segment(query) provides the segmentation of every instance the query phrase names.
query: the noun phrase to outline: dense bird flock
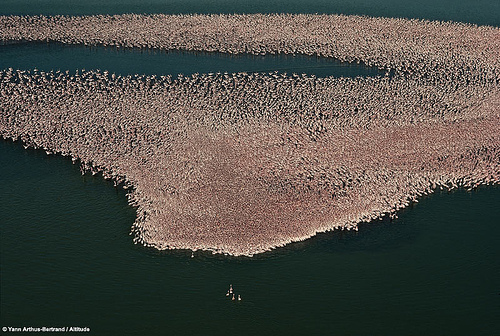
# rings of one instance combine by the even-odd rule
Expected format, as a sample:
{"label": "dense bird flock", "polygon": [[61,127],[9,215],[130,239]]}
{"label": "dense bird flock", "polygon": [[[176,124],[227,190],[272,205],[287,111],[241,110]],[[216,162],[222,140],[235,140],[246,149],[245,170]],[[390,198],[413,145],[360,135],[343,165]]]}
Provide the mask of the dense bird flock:
{"label": "dense bird flock", "polygon": [[0,134],[5,138],[22,140],[26,147],[44,148],[47,152],[70,156],[89,170],[130,188],[129,201],[139,213],[132,231],[135,242],[160,249],[185,248],[240,255],[252,255],[332,229],[358,229],[357,224],[395,213],[419,197],[440,188],[474,187],[500,182],[500,29],[492,27],[412,20],[329,15],[120,15],[114,16],[65,17],[61,16],[0,17],[0,39],[5,43],[20,41],[49,41],[76,44],[260,54],[275,53],[309,54],[362,63],[392,71],[394,76],[354,79],[271,73],[197,74],[190,76],[121,76],[100,71],[64,72],[23,71],[7,69],[0,72]]}

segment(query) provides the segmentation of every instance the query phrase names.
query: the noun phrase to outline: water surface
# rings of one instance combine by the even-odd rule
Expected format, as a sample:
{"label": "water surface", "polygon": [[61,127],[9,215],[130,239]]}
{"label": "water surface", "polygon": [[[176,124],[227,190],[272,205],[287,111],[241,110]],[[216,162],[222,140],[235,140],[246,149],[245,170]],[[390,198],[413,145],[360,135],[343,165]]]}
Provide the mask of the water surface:
{"label": "water surface", "polygon": [[36,69],[44,71],[59,70],[64,71],[68,70],[73,73],[78,69],[95,70],[99,69],[122,75],[144,74],[148,75],[170,74],[175,76],[179,74],[190,75],[194,73],[205,73],[270,72],[306,74],[321,77],[333,76],[337,77],[376,76],[383,76],[386,72],[373,67],[369,67],[354,63],[345,63],[337,60],[304,55],[271,55],[259,56],[247,54],[233,55],[218,53],[189,52],[185,51],[169,51],[130,49],[122,49],[99,47],[74,46],[55,43],[15,43],[17,44],[0,45],[0,69]]}
{"label": "water surface", "polygon": [[38,14],[51,15],[59,14],[70,15],[112,14],[133,13],[164,13],[169,14],[192,13],[225,13],[229,14],[238,13],[308,13],[349,14],[390,17],[400,17],[447,21],[451,20],[486,25],[500,26],[500,2],[496,0],[422,0],[418,1],[408,0],[312,0],[308,1],[296,0],[151,0],[142,1],[132,0],[88,0],[83,2],[78,0],[2,0],[0,15],[34,15]]}
{"label": "water surface", "polygon": [[[166,335],[237,334],[241,335],[312,334],[364,335],[493,335],[498,331],[500,310],[499,219],[500,187],[492,187],[473,192],[442,192],[425,198],[412,208],[403,211],[399,219],[363,225],[359,232],[332,232],[252,258],[231,258],[198,252],[193,259],[187,251],[160,252],[134,245],[128,233],[136,214],[127,204],[124,191],[115,189],[111,183],[93,175],[81,176],[78,168],[67,158],[48,156],[42,150],[24,150],[20,144],[0,140],[0,184],[3,188],[1,203],[2,222],[0,226],[1,270],[1,325],[61,326],[70,325],[89,326],[95,335]],[[243,302],[233,302],[224,295],[230,283],[243,298]]]}

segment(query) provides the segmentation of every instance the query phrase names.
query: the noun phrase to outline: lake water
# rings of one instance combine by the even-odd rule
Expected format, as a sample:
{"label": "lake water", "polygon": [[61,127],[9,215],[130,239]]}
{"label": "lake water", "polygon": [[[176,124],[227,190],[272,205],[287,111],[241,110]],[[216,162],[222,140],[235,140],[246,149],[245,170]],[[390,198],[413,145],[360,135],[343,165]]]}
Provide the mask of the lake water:
{"label": "lake water", "polygon": [[249,0],[125,0],[3,0],[0,9],[0,15],[34,15],[38,14],[53,15],[58,14],[75,15],[137,13],[165,13],[169,14],[190,13],[309,13],[348,14],[393,17],[400,17],[447,21],[449,20],[496,26],[500,26],[500,2],[495,0],[390,0]]}
{"label": "lake water", "polygon": [[157,74],[188,75],[195,73],[209,73],[262,72],[267,73],[275,71],[290,74],[294,73],[301,74],[315,75],[319,77],[333,76],[338,77],[375,76],[384,76],[386,72],[375,68],[342,62],[332,59],[301,55],[271,55],[267,56],[243,55],[236,55],[179,51],[171,51],[167,52],[155,50],[147,51],[136,49],[129,50],[99,47],[71,46],[53,43],[21,43],[0,46],[0,69],[12,68],[17,69],[37,69],[43,71],[59,70],[63,71],[69,70],[73,73],[78,69],[95,70],[99,69],[122,75],[144,74],[149,75]]}
{"label": "lake water", "polygon": [[[194,259],[188,251],[160,252],[133,244],[129,232],[136,213],[127,204],[125,193],[100,177],[82,174],[69,158],[48,156],[41,150],[24,150],[20,144],[1,140],[0,145],[0,326],[73,326],[90,327],[93,335],[463,335],[498,335],[500,330],[500,243],[500,187],[482,187],[476,191],[439,192],[402,211],[399,219],[362,225],[359,232],[331,232],[251,258],[233,258],[196,252]],[[38,44],[0,46],[0,68],[52,70],[100,69],[123,74],[265,71],[277,71],[339,76],[376,75],[378,70],[315,58],[281,56],[261,57],[209,54],[148,52]],[[73,14],[139,12],[336,12],[374,15],[419,17],[498,25],[498,1],[448,1],[310,1],[305,5],[298,1],[145,1],[100,2],[52,1],[21,1],[3,0],[0,14]],[[243,298],[242,302],[233,302],[224,296],[230,283]]]}

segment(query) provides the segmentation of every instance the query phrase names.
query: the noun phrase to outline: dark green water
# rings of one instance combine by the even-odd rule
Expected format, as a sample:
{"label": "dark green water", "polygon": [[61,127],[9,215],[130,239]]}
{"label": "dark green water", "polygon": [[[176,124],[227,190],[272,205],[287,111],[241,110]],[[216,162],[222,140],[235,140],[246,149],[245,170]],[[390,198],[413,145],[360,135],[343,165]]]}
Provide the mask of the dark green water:
{"label": "dark green water", "polygon": [[[80,175],[79,169],[67,158],[48,156],[43,151],[24,150],[20,144],[0,140],[2,198],[0,235],[1,257],[1,326],[89,326],[95,335],[256,335],[498,335],[500,307],[500,264],[499,187],[482,188],[475,192],[439,193],[424,199],[393,222],[385,221],[363,226],[358,233],[329,233],[252,258],[230,258],[199,253],[192,259],[189,252],[159,252],[133,245],[128,233],[136,215],[127,205],[124,192],[116,190],[111,183],[97,177]],[[243,302],[232,302],[224,295],[230,282],[243,298]]]}
{"label": "dark green water", "polygon": [[[403,212],[398,220],[364,225],[359,232],[329,233],[251,258],[231,258],[200,253],[192,259],[187,251],[159,252],[134,245],[128,233],[135,217],[135,211],[127,205],[125,193],[99,177],[81,176],[78,168],[67,158],[48,156],[43,151],[25,150],[17,143],[0,140],[0,326],[79,326],[91,328],[93,335],[464,335],[500,335],[500,243],[500,187],[485,187],[473,192],[436,193]],[[38,44],[0,46],[0,68],[53,70],[98,69],[124,74],[266,71],[307,73],[319,76],[363,76],[381,74],[376,70],[316,58],[276,56],[263,57],[129,51]],[[53,1],[2,0],[0,14],[162,12],[333,12],[446,19],[477,23],[499,25],[499,1],[423,1],[419,2],[380,0],[287,2],[283,1],[140,1],[135,0],[99,2]],[[224,296],[230,282],[243,298],[243,302],[232,302]]]}

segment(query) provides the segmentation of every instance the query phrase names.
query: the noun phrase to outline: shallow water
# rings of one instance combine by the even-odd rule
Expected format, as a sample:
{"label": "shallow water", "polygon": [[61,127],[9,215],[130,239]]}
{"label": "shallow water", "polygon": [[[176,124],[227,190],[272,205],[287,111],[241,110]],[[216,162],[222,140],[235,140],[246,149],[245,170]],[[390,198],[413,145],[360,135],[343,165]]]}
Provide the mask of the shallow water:
{"label": "shallow water", "polygon": [[[160,252],[134,245],[128,233],[135,218],[135,211],[127,205],[126,194],[98,176],[85,175],[67,158],[48,156],[40,150],[24,150],[19,143],[0,141],[0,315],[0,326],[88,326],[94,335],[210,335],[214,334],[265,335],[496,335],[500,329],[500,246],[497,241],[500,234],[500,187],[482,187],[476,191],[439,192],[402,211],[399,219],[362,225],[359,232],[331,232],[251,258],[235,258],[199,253],[192,259],[187,251]],[[124,74],[190,73],[201,72],[279,71],[338,76],[372,75],[378,70],[340,64],[328,60],[304,57],[270,56],[262,57],[150,52],[55,45],[28,45],[0,46],[0,68],[55,70],[98,69]],[[384,0],[326,1],[228,1],[174,0],[80,2],[66,0],[2,0],[0,14],[73,14],[143,12],[177,13],[182,12],[319,12],[452,20],[499,26],[499,1],[423,1],[417,2]],[[243,302],[232,302],[224,295],[231,282]]]}

